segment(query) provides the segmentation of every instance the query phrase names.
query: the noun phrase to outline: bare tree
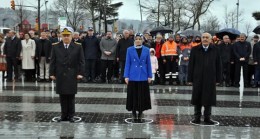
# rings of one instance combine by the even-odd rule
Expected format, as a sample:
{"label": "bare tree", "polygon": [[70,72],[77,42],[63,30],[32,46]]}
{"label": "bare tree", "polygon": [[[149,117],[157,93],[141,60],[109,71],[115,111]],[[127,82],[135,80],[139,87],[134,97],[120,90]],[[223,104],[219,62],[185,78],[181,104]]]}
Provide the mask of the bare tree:
{"label": "bare tree", "polygon": [[201,16],[205,14],[208,10],[210,6],[214,0],[188,0],[189,6],[187,9],[189,11],[194,15],[193,20],[191,28],[194,29],[195,29],[195,26],[198,25],[198,30],[202,29],[201,28],[201,25],[200,20]]}
{"label": "bare tree", "polygon": [[[237,9],[228,10],[228,6],[226,5],[224,6],[225,12],[224,18],[225,22],[224,23],[226,28],[232,27],[230,28],[235,28],[237,23]],[[243,22],[244,18],[242,18],[242,17],[244,13],[243,9],[242,11],[241,9],[238,14],[239,20],[239,22]]]}
{"label": "bare tree", "polygon": [[98,6],[98,0],[82,0],[80,1],[79,1],[81,8],[87,10],[88,12],[89,14],[90,12],[91,17],[92,25],[95,31],[96,31],[96,27],[95,23],[97,19],[96,17],[99,16],[96,14],[98,14],[97,10]]}
{"label": "bare tree", "polygon": [[23,31],[23,27],[22,24],[25,19],[28,19],[29,15],[30,17],[30,12],[28,10],[27,11],[25,7],[23,7],[23,2],[25,1],[20,0],[15,2],[19,4],[17,5],[22,5],[17,7],[19,8],[16,10],[15,11],[17,18],[15,18],[15,22],[18,23],[20,23],[20,30]]}
{"label": "bare tree", "polygon": [[205,15],[214,0],[149,0],[144,2],[143,1],[142,5],[145,5],[145,12],[148,17],[147,20],[152,22],[156,22],[157,24],[170,27],[176,32],[190,28],[195,29],[196,25],[197,26],[199,31],[201,27],[200,22],[202,16]]}
{"label": "bare tree", "polygon": [[204,31],[214,31],[212,32],[217,31],[218,31],[220,27],[220,23],[217,17],[212,15],[206,18],[207,20],[201,25],[201,29]]}
{"label": "bare tree", "polygon": [[226,29],[227,27],[228,29],[229,23],[229,19],[228,10],[228,6],[226,4],[224,7],[225,11],[224,20]]}
{"label": "bare tree", "polygon": [[55,0],[51,9],[51,13],[56,16],[61,17],[67,17],[68,24],[71,25],[74,30],[76,30],[80,24],[80,22],[86,19],[87,17],[87,13],[84,11],[83,11],[79,1],[75,0]]}
{"label": "bare tree", "polygon": [[252,33],[252,24],[249,22],[248,21],[245,25],[245,29],[247,34],[247,37],[251,31]]}

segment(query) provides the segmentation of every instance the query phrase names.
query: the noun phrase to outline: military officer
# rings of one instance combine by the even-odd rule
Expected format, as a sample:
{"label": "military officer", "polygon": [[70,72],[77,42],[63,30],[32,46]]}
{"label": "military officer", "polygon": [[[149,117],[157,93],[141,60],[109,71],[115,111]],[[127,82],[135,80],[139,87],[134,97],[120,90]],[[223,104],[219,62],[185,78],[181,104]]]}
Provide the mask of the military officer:
{"label": "military officer", "polygon": [[72,42],[72,38],[73,30],[71,27],[65,27],[61,29],[62,40],[64,41],[60,42],[57,42],[57,43],[53,45],[52,54],[51,52],[50,71],[50,77],[52,80],[56,80],[56,93],[59,94],[61,107],[61,117],[59,121],[66,121],[75,122],[74,113],[75,115],[75,95],[77,92],[77,80],[79,80],[83,78],[84,73],[85,61],[84,57],[83,50],[80,44]]}

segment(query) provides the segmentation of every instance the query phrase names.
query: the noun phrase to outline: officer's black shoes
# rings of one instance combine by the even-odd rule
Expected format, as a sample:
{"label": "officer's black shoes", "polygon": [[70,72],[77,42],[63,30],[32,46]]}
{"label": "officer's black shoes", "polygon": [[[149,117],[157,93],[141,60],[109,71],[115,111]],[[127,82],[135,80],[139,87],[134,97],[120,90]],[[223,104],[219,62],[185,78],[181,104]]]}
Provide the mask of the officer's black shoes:
{"label": "officer's black shoes", "polygon": [[204,121],[205,125],[214,125],[216,123],[214,121],[209,118],[205,118]]}
{"label": "officer's black shoes", "polygon": [[258,86],[257,85],[253,85],[252,88],[257,88]]}
{"label": "officer's black shoes", "polygon": [[69,119],[70,124],[71,123],[75,123],[76,121],[77,120],[73,117]]}
{"label": "officer's black shoes", "polygon": [[61,122],[68,121],[70,120],[66,117],[62,117],[58,119],[57,118],[57,122]]}
{"label": "officer's black shoes", "polygon": [[191,123],[196,124],[200,124],[201,122],[200,117],[195,117],[191,122]]}

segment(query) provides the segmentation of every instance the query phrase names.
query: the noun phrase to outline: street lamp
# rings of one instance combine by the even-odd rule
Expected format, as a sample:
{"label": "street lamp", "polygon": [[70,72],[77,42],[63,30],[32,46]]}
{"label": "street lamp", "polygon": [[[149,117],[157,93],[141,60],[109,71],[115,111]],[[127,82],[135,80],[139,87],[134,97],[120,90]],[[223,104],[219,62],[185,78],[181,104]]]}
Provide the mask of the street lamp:
{"label": "street lamp", "polygon": [[48,30],[49,29],[48,18],[48,11],[47,6],[48,0],[45,0],[45,4],[46,14],[45,22],[48,26]]}
{"label": "street lamp", "polygon": [[238,31],[238,24],[239,12],[239,0],[237,0],[237,4],[236,2],[237,8],[237,27],[236,27]]}

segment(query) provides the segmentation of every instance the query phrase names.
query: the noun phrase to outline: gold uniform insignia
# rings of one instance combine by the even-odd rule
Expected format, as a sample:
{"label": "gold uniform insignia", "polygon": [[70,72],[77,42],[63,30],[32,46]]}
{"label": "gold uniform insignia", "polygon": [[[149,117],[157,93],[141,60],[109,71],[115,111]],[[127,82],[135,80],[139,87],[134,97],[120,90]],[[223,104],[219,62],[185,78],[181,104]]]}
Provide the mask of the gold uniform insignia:
{"label": "gold uniform insignia", "polygon": [[73,42],[76,44],[81,46],[82,44],[77,42]]}
{"label": "gold uniform insignia", "polygon": [[57,43],[52,43],[52,46],[59,44],[61,42],[55,42]]}

